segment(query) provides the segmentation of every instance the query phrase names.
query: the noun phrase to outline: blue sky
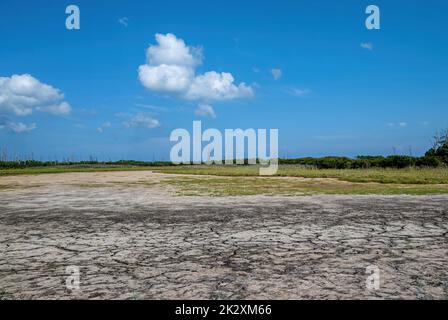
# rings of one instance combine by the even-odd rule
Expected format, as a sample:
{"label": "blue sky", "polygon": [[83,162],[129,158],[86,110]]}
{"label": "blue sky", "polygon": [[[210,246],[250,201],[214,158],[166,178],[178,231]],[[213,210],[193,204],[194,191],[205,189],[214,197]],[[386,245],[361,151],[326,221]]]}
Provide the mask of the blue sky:
{"label": "blue sky", "polygon": [[[398,153],[420,155],[429,147],[431,137],[436,130],[448,127],[448,61],[448,36],[446,24],[448,5],[447,1],[227,1],[218,3],[211,1],[4,1],[0,4],[0,147],[21,156],[33,154],[36,159],[88,158],[91,154],[101,159],[168,160],[170,147],[169,134],[175,128],[191,128],[193,120],[202,120],[203,128],[279,128],[279,156],[299,157],[306,156],[376,154]],[[188,88],[176,82],[173,87],[139,75],[139,67],[146,65],[151,72],[170,62],[194,73],[188,80]],[[155,35],[173,35],[171,44],[175,44],[199,61],[166,61]],[[14,83],[27,80],[24,75],[32,76],[37,102],[24,99],[14,91]],[[370,3],[381,9],[381,30],[367,30],[364,24],[367,15],[363,12]],[[81,30],[67,30],[65,9],[68,4],[77,4],[81,12]],[[208,95],[206,72],[210,72],[229,87],[219,96]],[[221,77],[223,72],[232,74],[233,83]],[[146,51],[150,46],[157,49],[148,59]]]}

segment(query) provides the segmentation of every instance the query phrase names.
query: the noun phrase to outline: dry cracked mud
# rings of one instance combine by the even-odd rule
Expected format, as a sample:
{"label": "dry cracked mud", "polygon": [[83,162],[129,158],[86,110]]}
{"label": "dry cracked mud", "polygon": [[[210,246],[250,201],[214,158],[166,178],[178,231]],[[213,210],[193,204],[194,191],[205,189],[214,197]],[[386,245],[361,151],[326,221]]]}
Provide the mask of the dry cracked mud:
{"label": "dry cracked mud", "polygon": [[[448,196],[318,196],[274,197],[268,196],[220,197],[176,196],[171,186],[163,185],[164,175],[148,172],[109,172],[0,177],[0,299],[7,299],[286,299],[448,299]],[[66,286],[68,266],[78,266],[80,271],[80,290],[69,290]],[[380,278],[379,289],[366,289],[368,266],[378,267]]]}

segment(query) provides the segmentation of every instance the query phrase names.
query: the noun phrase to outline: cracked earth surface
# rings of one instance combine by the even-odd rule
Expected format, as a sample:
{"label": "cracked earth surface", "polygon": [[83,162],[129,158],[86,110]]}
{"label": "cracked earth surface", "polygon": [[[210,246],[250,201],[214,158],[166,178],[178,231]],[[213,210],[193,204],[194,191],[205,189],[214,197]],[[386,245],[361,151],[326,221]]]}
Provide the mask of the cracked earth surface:
{"label": "cracked earth surface", "polygon": [[[234,197],[175,197],[172,187],[160,183],[165,175],[148,172],[108,172],[6,177],[0,177],[0,298],[5,299],[99,299],[363,299],[448,299],[448,196],[304,196],[286,197],[256,196]],[[69,291],[65,286],[68,266],[78,266],[80,270],[80,290]],[[366,290],[367,266],[377,266],[380,271],[380,289]]]}

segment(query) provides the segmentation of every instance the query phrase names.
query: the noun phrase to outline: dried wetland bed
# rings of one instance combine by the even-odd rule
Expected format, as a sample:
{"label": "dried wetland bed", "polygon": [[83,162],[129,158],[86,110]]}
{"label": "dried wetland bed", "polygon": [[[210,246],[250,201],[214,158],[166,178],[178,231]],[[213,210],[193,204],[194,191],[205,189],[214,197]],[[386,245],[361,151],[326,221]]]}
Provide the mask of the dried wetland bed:
{"label": "dried wetland bed", "polygon": [[[264,178],[245,172],[236,175],[206,171],[201,168],[181,169],[175,167],[134,171],[78,172],[51,174],[37,174],[37,170],[22,175],[0,174],[0,299],[99,299],[121,298],[126,299],[358,299],[448,299],[448,202],[446,172],[413,172],[387,173],[364,172],[357,179],[353,172],[326,172],[324,177],[316,172],[283,176]],[[65,286],[67,266],[78,266],[80,270],[80,290],[70,291]],[[378,290],[366,290],[366,269],[369,265],[380,269],[380,286]],[[396,183],[380,181],[388,178],[396,173]]]}

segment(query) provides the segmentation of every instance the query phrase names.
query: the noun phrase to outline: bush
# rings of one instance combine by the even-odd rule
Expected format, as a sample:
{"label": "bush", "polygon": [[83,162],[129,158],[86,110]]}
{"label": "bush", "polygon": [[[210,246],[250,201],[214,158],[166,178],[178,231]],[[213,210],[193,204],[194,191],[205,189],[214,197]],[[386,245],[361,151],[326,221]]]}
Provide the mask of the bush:
{"label": "bush", "polygon": [[307,167],[311,167],[321,169],[342,169],[351,168],[352,166],[353,159],[345,157],[330,157],[316,158],[306,157],[308,158],[288,159],[280,159],[279,162],[281,164],[297,164],[302,165]]}
{"label": "bush", "polygon": [[448,130],[445,130],[441,132],[437,132],[435,136],[434,135],[434,140],[433,147],[426,152],[425,157],[433,158],[437,158],[440,161],[446,165],[448,165]]}
{"label": "bush", "polygon": [[427,156],[419,158],[418,158],[416,162],[416,166],[423,167],[439,167],[443,165],[443,163],[438,157],[432,156]]}
{"label": "bush", "polygon": [[391,156],[386,157],[380,156],[359,156],[354,159],[343,157],[304,158],[292,159],[280,159],[279,164],[296,164],[319,169],[356,169],[379,168],[404,168],[416,166],[423,167],[439,167],[444,163],[438,158],[433,156],[431,157]]}
{"label": "bush", "polygon": [[414,166],[416,162],[416,158],[415,157],[407,156],[390,156],[385,159],[384,167],[395,168],[404,168]]}

